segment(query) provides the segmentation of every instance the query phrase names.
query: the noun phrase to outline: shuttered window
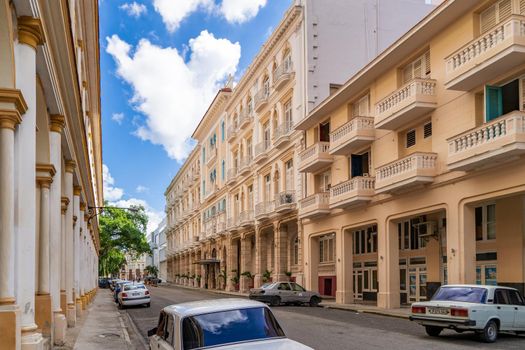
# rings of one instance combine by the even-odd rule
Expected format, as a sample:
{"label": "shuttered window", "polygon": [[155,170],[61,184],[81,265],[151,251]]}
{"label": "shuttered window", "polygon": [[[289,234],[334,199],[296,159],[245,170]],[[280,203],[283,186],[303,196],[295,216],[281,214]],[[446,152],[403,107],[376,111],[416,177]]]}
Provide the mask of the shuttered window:
{"label": "shuttered window", "polygon": [[415,60],[404,67],[402,71],[403,79],[403,84],[404,84],[416,78],[429,78],[431,73],[430,58],[430,53],[428,50],[426,53],[419,57]]}
{"label": "shuttered window", "polygon": [[519,7],[520,5],[520,14],[524,15],[525,13],[525,0],[520,0]]}
{"label": "shuttered window", "polygon": [[406,148],[408,148],[414,146],[416,143],[416,131],[414,128],[406,133]]}
{"label": "shuttered window", "polygon": [[433,123],[429,122],[424,125],[424,138],[427,138],[431,136],[432,134],[432,124]]}
{"label": "shuttered window", "polygon": [[[480,14],[480,28],[481,34],[489,30],[498,24],[510,17],[512,13],[512,0],[501,0],[496,3],[485,10]],[[522,14],[525,13],[525,0],[520,0],[520,11]]]}
{"label": "shuttered window", "polygon": [[369,94],[367,94],[355,102],[352,106],[352,114],[354,117],[357,116],[369,116]]}

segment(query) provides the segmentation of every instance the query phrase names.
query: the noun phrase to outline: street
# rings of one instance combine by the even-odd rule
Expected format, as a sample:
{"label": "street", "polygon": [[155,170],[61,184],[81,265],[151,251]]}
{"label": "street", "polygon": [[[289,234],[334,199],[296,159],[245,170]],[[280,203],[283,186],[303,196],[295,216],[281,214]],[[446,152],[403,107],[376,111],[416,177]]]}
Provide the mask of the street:
{"label": "street", "polygon": [[[316,349],[423,349],[523,349],[525,345],[525,336],[519,336],[502,334],[495,344],[480,343],[472,333],[459,334],[452,331],[446,331],[438,338],[431,338],[426,335],[423,327],[404,319],[332,309],[321,308],[279,306],[271,308],[288,337]],[[160,310],[167,305],[195,300],[225,298],[230,296],[216,293],[176,287],[151,287],[152,302],[150,308],[138,307],[128,308],[120,312],[127,312],[143,337],[147,340],[147,331],[156,325]]]}

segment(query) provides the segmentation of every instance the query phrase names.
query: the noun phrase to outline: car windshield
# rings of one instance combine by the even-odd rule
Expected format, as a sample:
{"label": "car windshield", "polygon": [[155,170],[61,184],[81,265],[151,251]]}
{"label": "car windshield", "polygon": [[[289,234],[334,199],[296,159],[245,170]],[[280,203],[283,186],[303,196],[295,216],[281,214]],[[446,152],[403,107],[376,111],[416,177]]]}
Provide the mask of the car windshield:
{"label": "car windshield", "polygon": [[124,289],[125,291],[141,289],[145,289],[145,286],[143,285],[124,285]]}
{"label": "car windshield", "polygon": [[432,298],[432,301],[455,301],[459,302],[480,303],[486,303],[487,291],[485,288],[475,287],[441,287]]}
{"label": "car windshield", "polygon": [[184,349],[186,350],[232,343],[258,340],[285,336],[283,331],[268,308],[264,307],[254,308],[226,311],[205,314],[187,317],[182,321],[183,341]]}
{"label": "car windshield", "polygon": [[266,283],[262,285],[261,288],[263,289],[267,289],[272,288],[272,285],[273,287],[275,283]]}

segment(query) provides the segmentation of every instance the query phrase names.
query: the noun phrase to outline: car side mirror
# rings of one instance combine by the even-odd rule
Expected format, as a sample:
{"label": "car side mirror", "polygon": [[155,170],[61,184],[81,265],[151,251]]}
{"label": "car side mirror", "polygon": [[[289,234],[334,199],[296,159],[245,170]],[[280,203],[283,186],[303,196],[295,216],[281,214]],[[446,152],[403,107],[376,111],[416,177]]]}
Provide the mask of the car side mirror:
{"label": "car side mirror", "polygon": [[148,336],[149,337],[150,337],[156,334],[158,329],[158,327],[155,327],[155,328],[148,330],[147,334]]}

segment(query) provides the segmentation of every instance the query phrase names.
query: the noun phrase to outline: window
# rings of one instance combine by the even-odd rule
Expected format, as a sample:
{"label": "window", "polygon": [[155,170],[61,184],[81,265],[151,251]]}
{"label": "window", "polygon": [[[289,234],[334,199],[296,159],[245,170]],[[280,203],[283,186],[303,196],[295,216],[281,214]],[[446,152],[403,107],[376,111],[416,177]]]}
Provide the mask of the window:
{"label": "window", "polygon": [[247,190],[248,192],[248,203],[247,201],[248,210],[252,210],[253,208],[254,203],[253,202],[253,185],[249,185]]}
{"label": "window", "polygon": [[357,255],[362,254],[373,253],[377,252],[377,227],[378,226],[374,225],[367,228],[360,229],[353,231],[353,253]]}
{"label": "window", "polygon": [[266,76],[263,82],[264,96],[268,96],[270,92],[270,87],[269,78],[267,77]]}
{"label": "window", "polygon": [[167,314],[167,320],[165,333],[163,338],[168,344],[173,345],[174,333],[174,324],[173,315],[169,314]]}
{"label": "window", "polygon": [[520,96],[520,84],[522,93],[525,94],[525,79],[520,78],[501,86],[485,86],[485,120],[488,122],[502,115],[504,115],[513,111],[522,109],[525,102],[523,95]]}
{"label": "window", "polygon": [[369,176],[369,163],[370,159],[369,155],[369,151],[359,154],[352,154],[350,158],[350,164],[351,168],[350,170],[351,178],[359,176]]}
{"label": "window", "polygon": [[291,128],[292,124],[293,126],[292,107],[291,100],[288,100],[284,105],[284,114],[285,124],[287,128]]}
{"label": "window", "polygon": [[223,120],[221,123],[221,141],[225,142],[225,123]]}
{"label": "window", "polygon": [[271,201],[271,179],[270,174],[269,174],[264,177],[264,184],[265,186],[264,191],[265,199],[267,202]]}
{"label": "window", "polygon": [[292,283],[294,282],[290,283],[292,287],[293,290],[298,292],[302,292],[306,291],[303,287],[296,283]]}
{"label": "window", "polygon": [[287,291],[291,290],[291,289],[288,283],[280,283],[278,287],[278,290],[289,290]]}
{"label": "window", "polygon": [[294,265],[298,265],[299,263],[299,239],[297,236],[294,240],[293,245],[293,263]]}
{"label": "window", "polygon": [[222,160],[221,167],[221,178],[223,182],[225,179],[225,162],[226,161]]}
{"label": "window", "polygon": [[[512,13],[512,5],[511,0],[501,0],[496,3],[480,13],[480,32],[483,33],[494,27],[496,24],[500,23],[510,17]],[[525,5],[521,4],[521,8]]]}
{"label": "window", "polygon": [[205,149],[203,146],[202,153],[202,160],[204,164],[206,160],[206,156]]}
{"label": "window", "polygon": [[293,168],[293,160],[291,159],[285,163],[285,189],[288,191],[292,191],[294,188],[293,173],[294,175]]}
{"label": "window", "polygon": [[330,235],[321,236],[319,239],[319,245],[320,251],[319,262],[322,263],[326,263],[333,262],[334,260],[334,250],[335,238],[335,234],[328,234]]}
{"label": "window", "polygon": [[369,94],[367,94],[352,104],[352,115],[353,117],[360,116],[369,116]]}
{"label": "window", "polygon": [[319,125],[319,141],[324,142],[329,142],[330,140],[330,122],[326,122]]}
{"label": "window", "polygon": [[270,143],[270,125],[269,121],[268,121],[263,124],[263,132],[264,148],[265,150],[269,147]]}
{"label": "window", "polygon": [[398,223],[398,228],[399,250],[415,250],[425,248],[427,243],[426,239],[419,236],[427,233],[426,216],[422,216],[420,217],[408,220]]}
{"label": "window", "polygon": [[325,192],[329,192],[331,187],[331,171],[327,171],[319,175],[319,190],[321,193]]}
{"label": "window", "polygon": [[496,239],[496,213],[495,204],[489,204],[475,208],[475,225],[476,239],[477,241],[490,240]]}
{"label": "window", "polygon": [[423,131],[424,137],[425,139],[431,136],[432,136],[432,122],[427,122],[429,123],[424,124]]}
{"label": "window", "polygon": [[406,148],[409,148],[415,145],[416,143],[416,131],[417,130],[413,129],[406,132]]}
{"label": "window", "polygon": [[248,159],[250,159],[250,161],[253,157],[253,150],[252,143],[252,139],[251,137],[246,140],[246,151]]}
{"label": "window", "polygon": [[430,53],[428,50],[426,53],[419,57],[415,60],[407,65],[402,69],[402,79],[403,85],[414,79],[419,78],[429,78],[431,73],[430,64]]}

